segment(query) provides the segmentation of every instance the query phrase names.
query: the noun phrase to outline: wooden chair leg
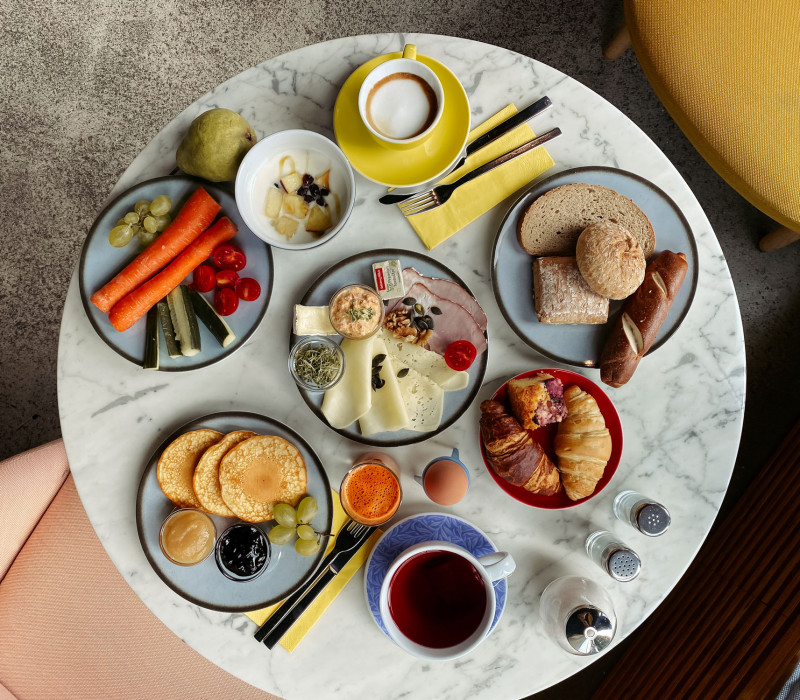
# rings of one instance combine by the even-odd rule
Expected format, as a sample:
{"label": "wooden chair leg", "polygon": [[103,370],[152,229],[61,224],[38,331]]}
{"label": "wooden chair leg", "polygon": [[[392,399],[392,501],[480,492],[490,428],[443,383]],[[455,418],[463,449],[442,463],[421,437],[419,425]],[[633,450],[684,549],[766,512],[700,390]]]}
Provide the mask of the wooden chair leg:
{"label": "wooden chair leg", "polygon": [[769,233],[762,237],[759,243],[760,250],[766,252],[770,252],[786,246],[800,239],[800,233],[790,230],[784,226]]}
{"label": "wooden chair leg", "polygon": [[627,25],[624,25],[616,34],[604,49],[603,54],[607,60],[617,60],[624,52],[624,51],[631,47],[631,38]]}

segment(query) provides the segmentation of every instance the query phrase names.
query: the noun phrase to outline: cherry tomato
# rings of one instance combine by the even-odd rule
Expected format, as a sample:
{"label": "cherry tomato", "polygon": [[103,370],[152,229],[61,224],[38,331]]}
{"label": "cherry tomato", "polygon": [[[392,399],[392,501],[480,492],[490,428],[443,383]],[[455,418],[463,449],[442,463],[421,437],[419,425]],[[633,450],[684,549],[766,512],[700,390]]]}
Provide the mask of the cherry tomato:
{"label": "cherry tomato", "polygon": [[212,256],[215,265],[222,270],[232,270],[237,271],[243,269],[246,264],[246,257],[242,250],[233,244],[229,243],[223,243],[214,250]]}
{"label": "cherry tomato", "polygon": [[235,292],[239,298],[245,301],[252,301],[258,298],[261,293],[261,288],[258,282],[252,278],[239,278],[235,284]]}
{"label": "cherry tomato", "polygon": [[232,270],[221,270],[216,273],[215,281],[218,288],[234,288],[236,283],[239,278],[238,273]]}
{"label": "cherry tomato", "polygon": [[196,291],[201,292],[208,292],[215,288],[216,284],[216,272],[212,266],[207,264],[202,264],[193,271],[193,286]]}
{"label": "cherry tomato", "polygon": [[445,351],[444,357],[447,365],[452,369],[458,371],[463,371],[469,368],[477,356],[477,352],[475,346],[467,340],[458,340],[449,345]]}
{"label": "cherry tomato", "polygon": [[227,316],[235,312],[238,307],[239,300],[233,288],[229,287],[224,287],[216,291],[214,298],[214,306],[218,314],[222,316]]}

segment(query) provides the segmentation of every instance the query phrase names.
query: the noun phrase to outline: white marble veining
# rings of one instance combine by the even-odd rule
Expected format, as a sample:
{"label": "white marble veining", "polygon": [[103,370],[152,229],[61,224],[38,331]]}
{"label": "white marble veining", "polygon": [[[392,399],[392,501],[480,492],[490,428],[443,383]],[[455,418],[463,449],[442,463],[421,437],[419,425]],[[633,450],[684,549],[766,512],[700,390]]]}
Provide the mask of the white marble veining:
{"label": "white marble veining", "polygon": [[[520,698],[560,681],[593,661],[564,653],[544,637],[538,617],[538,598],[548,582],[563,574],[585,574],[608,588],[622,620],[618,641],[637,627],[668,593],[692,561],[718,512],[734,465],[743,417],[745,362],[742,328],[734,289],[721,249],[698,202],[670,162],[630,120],[586,87],[541,63],[501,48],[455,38],[427,35],[378,35],[342,39],[308,47],[268,61],[224,83],[184,111],[145,148],[122,177],[115,192],[173,169],[175,148],[191,119],[206,108],[224,106],[241,112],[261,136],[286,128],[309,128],[331,136],[331,111],[339,86],[356,67],[374,55],[400,49],[406,41],[449,66],[466,86],[475,124],[511,101],[522,106],[547,93],[555,106],[533,123],[538,132],[559,125],[565,135],[548,146],[559,170],[582,165],[607,165],[629,170],[654,182],[675,200],[690,222],[699,249],[700,279],[692,310],[672,340],[644,361],[628,386],[609,392],[622,418],[625,440],[622,462],[608,489],[590,502],[564,511],[539,511],[510,500],[493,482],[480,461],[477,436],[478,402],[495,388],[498,380],[520,371],[553,364],[520,341],[505,322],[493,297],[489,276],[490,246],[506,207],[498,206],[432,252],[469,283],[490,318],[490,354],[485,388],[468,412],[446,432],[419,445],[391,450],[403,469],[404,501],[399,516],[440,508],[428,501],[412,478],[417,467],[457,446],[473,477],[470,495],[450,511],[480,526],[500,548],[512,552],[519,566],[509,582],[509,604],[496,630],[477,651],[457,661],[425,664],[403,653],[378,631],[364,603],[361,573],[351,582],[293,654],[259,645],[251,638],[255,627],[244,615],[210,612],[188,603],[165,586],[148,565],[138,541],[135,518],[136,489],[146,460],[164,437],[189,419],[218,410],[249,410],[272,416],[300,432],[322,457],[333,484],[362,448],[325,427],[300,399],[284,364],[291,305],[327,264],[366,249],[395,246],[426,252],[398,211],[376,203],[382,189],[357,175],[357,201],[350,222],[332,242],[307,252],[273,251],[276,268],[274,294],[264,322],[245,346],[217,365],[191,373],[149,373],[117,356],[96,336],[82,309],[75,275],[69,288],[61,329],[58,370],[60,417],[72,471],[88,515],[108,553],[134,590],[163,622],[200,653],[242,679],[291,700],[310,698]],[[582,553],[583,538],[595,528],[612,529],[640,553],[644,571],[634,583],[616,584]],[[649,539],[612,518],[613,495],[627,487],[658,497],[673,513],[673,526],[664,537]]]}

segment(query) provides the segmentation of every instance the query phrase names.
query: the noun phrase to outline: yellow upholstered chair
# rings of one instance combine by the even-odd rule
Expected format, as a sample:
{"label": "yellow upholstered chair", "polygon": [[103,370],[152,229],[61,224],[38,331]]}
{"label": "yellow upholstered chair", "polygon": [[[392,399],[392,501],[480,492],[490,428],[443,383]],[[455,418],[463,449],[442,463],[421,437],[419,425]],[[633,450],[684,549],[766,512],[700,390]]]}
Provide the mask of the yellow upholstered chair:
{"label": "yellow upholstered chair", "polygon": [[605,49],[606,58],[614,58],[632,44],[644,72],[656,94],[693,145],[722,178],[752,204],[782,226],[764,237],[759,245],[764,250],[770,250],[800,239],[800,0],[625,0],[626,25]]}

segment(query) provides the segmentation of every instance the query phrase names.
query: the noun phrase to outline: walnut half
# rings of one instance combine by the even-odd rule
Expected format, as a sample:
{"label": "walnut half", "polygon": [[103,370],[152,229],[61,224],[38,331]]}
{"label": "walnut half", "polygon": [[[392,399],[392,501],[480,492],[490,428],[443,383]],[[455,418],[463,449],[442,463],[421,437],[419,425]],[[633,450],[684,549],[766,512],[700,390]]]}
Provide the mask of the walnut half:
{"label": "walnut half", "polygon": [[428,342],[434,330],[430,329],[420,332],[414,323],[409,309],[397,309],[387,314],[384,323],[384,327],[392,333],[395,338],[414,344],[423,345]]}

